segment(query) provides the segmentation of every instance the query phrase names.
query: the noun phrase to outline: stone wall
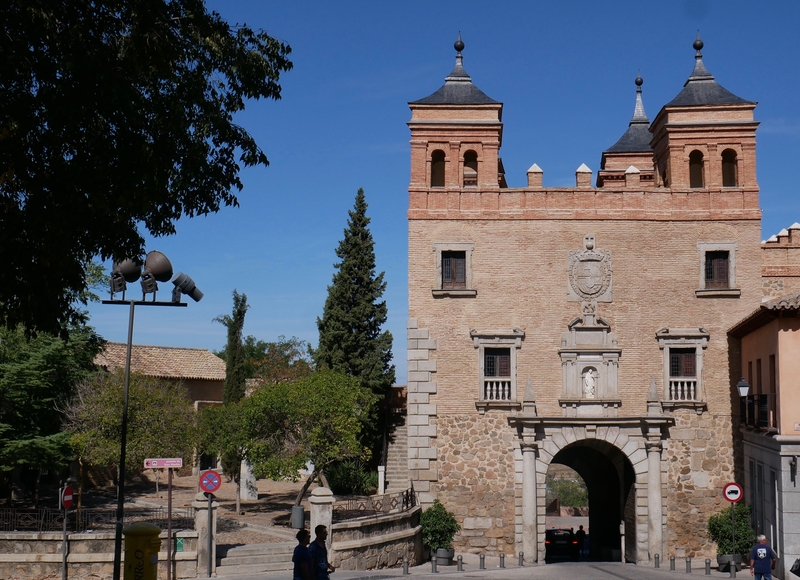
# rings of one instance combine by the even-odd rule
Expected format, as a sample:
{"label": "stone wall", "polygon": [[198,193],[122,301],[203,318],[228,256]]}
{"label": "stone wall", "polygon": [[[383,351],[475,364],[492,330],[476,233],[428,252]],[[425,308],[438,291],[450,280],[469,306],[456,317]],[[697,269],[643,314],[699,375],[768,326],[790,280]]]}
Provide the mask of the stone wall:
{"label": "stone wall", "polygon": [[454,548],[458,551],[495,555],[515,552],[515,469],[514,450],[516,435],[509,426],[505,414],[491,412],[484,415],[448,415],[437,418],[439,434],[439,481],[435,487],[438,499],[455,515],[463,528],[454,541]]}
{"label": "stone wall", "polygon": [[[28,580],[32,578],[60,577],[62,569],[62,533],[0,533],[0,578],[7,580]],[[69,579],[110,578],[113,572],[115,533],[73,533],[68,535],[68,548],[67,571]],[[197,578],[197,533],[192,530],[173,533],[183,543],[183,551],[173,554],[173,578]],[[166,578],[166,553],[164,549],[167,539],[165,531],[161,536],[163,549],[159,554],[159,578]]]}
{"label": "stone wall", "polygon": [[689,411],[674,413],[675,424],[670,431],[670,437],[665,441],[663,459],[667,465],[667,544],[670,549],[670,554],[680,558],[716,558],[716,545],[708,539],[706,531],[708,517],[730,505],[722,496],[722,486],[737,479],[734,472],[734,458],[730,442],[733,437],[733,427],[730,415],[697,414]]}
{"label": "stone wall", "polygon": [[334,566],[343,570],[365,570],[401,566],[404,557],[409,558],[409,564],[413,566],[421,563],[422,554],[421,531],[419,524],[422,508],[417,506],[407,511],[384,515],[364,517],[332,524],[332,540],[331,561]]}

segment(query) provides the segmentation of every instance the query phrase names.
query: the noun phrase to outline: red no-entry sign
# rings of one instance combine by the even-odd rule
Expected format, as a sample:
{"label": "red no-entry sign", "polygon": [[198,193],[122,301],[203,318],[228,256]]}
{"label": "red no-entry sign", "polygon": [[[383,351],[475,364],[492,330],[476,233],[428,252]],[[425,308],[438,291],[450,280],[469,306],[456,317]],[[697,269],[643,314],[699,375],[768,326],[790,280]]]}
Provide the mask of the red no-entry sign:
{"label": "red no-entry sign", "polygon": [[61,496],[61,505],[63,509],[70,509],[73,504],[73,490],[71,486],[66,486],[62,489]]}
{"label": "red no-entry sign", "polygon": [[219,474],[213,470],[209,470],[202,473],[200,477],[199,486],[205,492],[212,493],[218,490],[221,485],[221,479]]}

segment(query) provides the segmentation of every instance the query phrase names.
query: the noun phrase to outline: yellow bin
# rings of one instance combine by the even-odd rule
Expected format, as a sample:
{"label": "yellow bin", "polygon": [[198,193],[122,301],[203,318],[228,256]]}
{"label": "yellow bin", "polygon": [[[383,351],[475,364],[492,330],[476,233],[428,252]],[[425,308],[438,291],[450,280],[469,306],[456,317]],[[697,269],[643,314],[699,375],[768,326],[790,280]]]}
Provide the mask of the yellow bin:
{"label": "yellow bin", "polygon": [[124,528],[122,533],[125,537],[124,580],[157,580],[158,558],[161,542],[159,536],[162,530],[156,525],[144,522],[138,522]]}

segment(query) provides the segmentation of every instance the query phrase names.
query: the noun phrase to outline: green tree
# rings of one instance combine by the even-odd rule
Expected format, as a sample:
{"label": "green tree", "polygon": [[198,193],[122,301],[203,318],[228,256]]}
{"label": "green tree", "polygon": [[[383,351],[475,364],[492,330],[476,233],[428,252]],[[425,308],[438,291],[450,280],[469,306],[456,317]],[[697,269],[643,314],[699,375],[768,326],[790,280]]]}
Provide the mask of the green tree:
{"label": "green tree", "polygon": [[234,289],[233,294],[233,307],[231,315],[220,315],[213,320],[227,327],[227,341],[225,349],[226,373],[223,389],[223,404],[228,404],[232,402],[237,402],[245,396],[246,388],[247,370],[245,364],[245,353],[242,341],[242,335],[246,312],[248,308],[246,294],[240,294]]}
{"label": "green tree", "polygon": [[[731,504],[730,509],[724,509],[708,518],[707,527],[709,538],[717,544],[717,555],[741,555],[745,558],[755,542],[755,534],[750,524],[751,507],[743,502]],[[733,542],[735,538],[735,547]]]}
{"label": "green tree", "polygon": [[73,395],[77,384],[95,370],[93,359],[103,346],[103,340],[89,327],[68,328],[65,333],[68,340],[42,333],[35,337],[27,337],[22,327],[14,329],[0,328],[0,472],[10,484],[9,472],[16,468],[35,468],[38,478],[43,468],[65,466],[72,457],[67,440],[61,432],[63,418],[59,409],[65,407]]}
{"label": "green tree", "polygon": [[[190,463],[197,438],[197,420],[193,404],[183,384],[135,373],[131,373],[129,388],[128,427],[126,446],[126,473],[141,473],[146,457],[180,457]],[[67,408],[65,428],[70,432],[72,444],[81,460],[103,468],[116,468],[119,462],[124,380],[124,371],[120,370],[114,373],[97,373],[79,385],[75,397]]]}
{"label": "green tree", "polygon": [[369,416],[377,398],[359,379],[329,370],[323,370],[297,381],[263,385],[242,403],[245,409],[243,419],[248,429],[249,448],[246,456],[253,466],[254,474],[259,477],[284,478],[297,479],[298,470],[309,460],[315,465],[316,473],[309,478],[298,496],[298,504],[316,475],[336,461],[346,459],[367,459],[371,451],[360,442],[364,416]]}
{"label": "green tree", "polygon": [[247,459],[247,451],[250,443],[247,430],[243,418],[243,403],[239,401],[219,406],[208,407],[202,410],[199,417],[199,451],[209,455],[222,457],[224,472],[236,483],[236,514],[240,513],[241,509],[240,497],[241,485],[241,463]]}
{"label": "green tree", "polygon": [[[276,342],[268,342],[256,339],[253,335],[249,335],[243,340],[242,347],[243,351],[245,375],[247,379],[255,379],[261,383],[275,383],[295,380],[309,375],[314,369],[314,365],[310,355],[310,344],[296,337],[287,338],[281,334]],[[225,360],[227,356],[227,347],[219,351],[215,351],[216,355]]]}
{"label": "green tree", "polygon": [[546,499],[548,506],[554,499],[559,498],[561,505],[567,507],[588,507],[588,491],[583,480],[561,477],[555,477],[547,475],[546,480]]}
{"label": "green tree", "polygon": [[119,258],[144,256],[144,232],[157,236],[174,234],[177,219],[208,214],[238,203],[232,189],[241,189],[240,166],[268,165],[267,157],[247,131],[233,120],[248,99],[281,98],[280,74],[291,69],[289,46],[265,33],[242,26],[231,27],[215,12],[208,12],[202,0],[100,0],[93,2],[64,2],[60,0],[7,0],[0,3],[0,235],[0,323],[12,329],[22,323],[27,329],[58,333],[67,322],[83,321],[85,314],[76,303],[85,300],[88,268],[95,256]]}
{"label": "green tree", "polygon": [[356,377],[385,403],[376,406],[371,416],[365,416],[365,440],[374,453],[380,450],[386,422],[386,399],[395,378],[394,367],[391,363],[392,335],[388,330],[380,330],[387,318],[387,305],[381,298],[386,288],[383,272],[376,275],[376,264],[373,239],[369,228],[370,218],[366,216],[367,206],[363,189],[359,189],[356,195],[354,209],[350,211],[344,237],[336,250],[339,262],[334,265],[336,271],[329,287],[322,317],[317,319],[319,343],[313,354],[316,365]]}

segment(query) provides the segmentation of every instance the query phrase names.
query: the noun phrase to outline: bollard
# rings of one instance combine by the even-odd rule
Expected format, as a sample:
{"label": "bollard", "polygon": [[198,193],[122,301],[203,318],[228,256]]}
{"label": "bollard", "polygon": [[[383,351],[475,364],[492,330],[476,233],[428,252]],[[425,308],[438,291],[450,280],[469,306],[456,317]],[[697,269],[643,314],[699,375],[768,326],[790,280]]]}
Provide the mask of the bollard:
{"label": "bollard", "polygon": [[686,573],[689,574],[692,572],[691,558],[687,557],[685,561]]}
{"label": "bollard", "polygon": [[711,561],[710,559],[706,559],[705,562],[705,575],[711,575]]}
{"label": "bollard", "polygon": [[731,561],[729,568],[730,572],[730,578],[736,578],[736,566],[734,561]]}
{"label": "bollard", "polygon": [[672,555],[670,557],[670,571],[675,571],[675,557],[676,556]]}
{"label": "bollard", "polygon": [[434,573],[438,573],[437,566],[437,559],[435,555],[431,560],[431,572]]}
{"label": "bollard", "polygon": [[503,553],[501,553],[499,557],[500,559],[500,563],[499,567],[501,568],[505,568],[505,554]]}
{"label": "bollard", "polygon": [[463,571],[463,558],[460,554],[457,558],[457,571]]}
{"label": "bollard", "polygon": [[661,568],[660,567],[660,556],[659,554],[655,554],[654,557],[654,567],[657,569]]}
{"label": "bollard", "polygon": [[409,573],[409,561],[408,557],[403,557],[403,575],[408,575]]}
{"label": "bollard", "polygon": [[485,556],[484,554],[480,554],[479,557],[479,569],[484,570],[485,568]]}
{"label": "bollard", "polygon": [[518,565],[521,567],[525,566],[524,565],[524,555],[522,551],[520,551],[518,555]]}

